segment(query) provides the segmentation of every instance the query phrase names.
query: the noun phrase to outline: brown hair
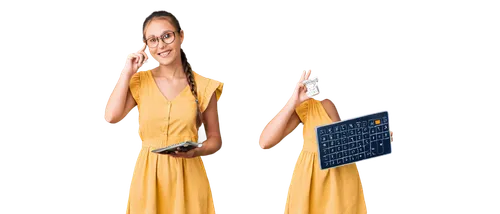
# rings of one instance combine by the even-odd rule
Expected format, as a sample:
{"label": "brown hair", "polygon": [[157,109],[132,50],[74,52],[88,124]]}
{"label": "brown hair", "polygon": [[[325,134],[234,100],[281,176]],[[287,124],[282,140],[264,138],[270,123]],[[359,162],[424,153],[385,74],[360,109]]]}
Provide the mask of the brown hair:
{"label": "brown hair", "polygon": [[[196,124],[198,128],[202,124],[202,117],[201,112],[199,107],[199,103],[197,94],[196,81],[195,83],[193,72],[184,52],[181,47],[181,58],[183,70],[185,74],[192,93],[195,99],[196,104],[197,108],[197,113]],[[150,15],[146,18],[143,24],[143,40],[146,41],[145,34],[145,28],[153,19],[158,18],[165,18],[175,27],[177,32],[180,32],[181,30],[180,24],[174,15],[168,12],[164,11],[155,11]]]}

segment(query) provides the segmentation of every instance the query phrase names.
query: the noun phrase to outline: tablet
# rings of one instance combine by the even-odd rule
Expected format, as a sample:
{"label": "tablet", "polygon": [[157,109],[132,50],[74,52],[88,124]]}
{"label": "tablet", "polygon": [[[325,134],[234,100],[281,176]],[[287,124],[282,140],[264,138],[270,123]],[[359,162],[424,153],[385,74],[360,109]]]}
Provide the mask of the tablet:
{"label": "tablet", "polygon": [[175,151],[186,152],[192,149],[199,147],[201,147],[202,144],[189,141],[185,141],[180,143],[171,145],[166,147],[160,148],[153,150],[152,151],[152,152],[160,154],[166,154],[175,153]]}

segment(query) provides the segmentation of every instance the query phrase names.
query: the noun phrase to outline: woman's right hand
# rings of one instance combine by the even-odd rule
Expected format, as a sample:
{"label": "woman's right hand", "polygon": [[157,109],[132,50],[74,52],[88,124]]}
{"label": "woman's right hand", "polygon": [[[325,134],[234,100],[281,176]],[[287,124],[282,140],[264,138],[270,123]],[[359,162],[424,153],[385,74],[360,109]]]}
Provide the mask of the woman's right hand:
{"label": "woman's right hand", "polygon": [[303,83],[301,83],[305,80],[309,80],[308,79],[311,73],[311,70],[309,70],[306,75],[306,71],[303,71],[303,72],[299,81],[296,85],[294,92],[291,98],[291,101],[294,106],[295,107],[296,107],[306,100],[310,99],[310,97],[306,95],[307,89]]}
{"label": "woman's right hand", "polygon": [[147,54],[144,52],[146,48],[146,44],[144,44],[144,46],[138,51],[134,53],[132,53],[128,55],[124,69],[124,72],[129,74],[133,74],[137,72],[140,67],[148,60]]}

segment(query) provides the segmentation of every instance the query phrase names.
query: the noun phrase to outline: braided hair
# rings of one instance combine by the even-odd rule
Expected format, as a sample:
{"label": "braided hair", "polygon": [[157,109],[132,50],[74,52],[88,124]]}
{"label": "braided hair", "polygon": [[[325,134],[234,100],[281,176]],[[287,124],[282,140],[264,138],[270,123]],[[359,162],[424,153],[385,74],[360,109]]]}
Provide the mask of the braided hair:
{"label": "braided hair", "polygon": [[[196,124],[198,128],[202,122],[202,117],[199,105],[197,90],[192,69],[188,61],[187,60],[186,55],[181,48],[181,59],[183,70],[187,78],[187,81],[195,100],[197,108],[197,113]],[[146,18],[143,24],[143,40],[146,41],[145,34],[145,29],[148,24],[154,19],[161,18],[165,19],[171,23],[177,30],[179,33],[181,30],[180,24],[174,15],[168,12],[164,11],[155,11]]]}

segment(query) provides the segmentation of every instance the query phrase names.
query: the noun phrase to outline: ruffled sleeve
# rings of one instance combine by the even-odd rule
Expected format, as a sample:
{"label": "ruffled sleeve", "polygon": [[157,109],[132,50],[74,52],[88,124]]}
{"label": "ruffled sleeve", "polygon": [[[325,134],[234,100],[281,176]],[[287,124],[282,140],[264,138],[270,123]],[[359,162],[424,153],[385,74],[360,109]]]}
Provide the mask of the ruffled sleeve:
{"label": "ruffled sleeve", "polygon": [[129,88],[133,97],[135,100],[138,105],[140,101],[139,93],[140,87],[140,73],[142,72],[136,72],[131,78],[129,82]]}
{"label": "ruffled sleeve", "polygon": [[215,93],[216,97],[217,102],[218,101],[222,93],[223,87],[223,83],[212,79],[201,76],[193,72],[195,75],[195,80],[197,85],[198,99],[199,99],[200,111],[203,113],[206,109],[207,108],[211,98],[214,93]]}

